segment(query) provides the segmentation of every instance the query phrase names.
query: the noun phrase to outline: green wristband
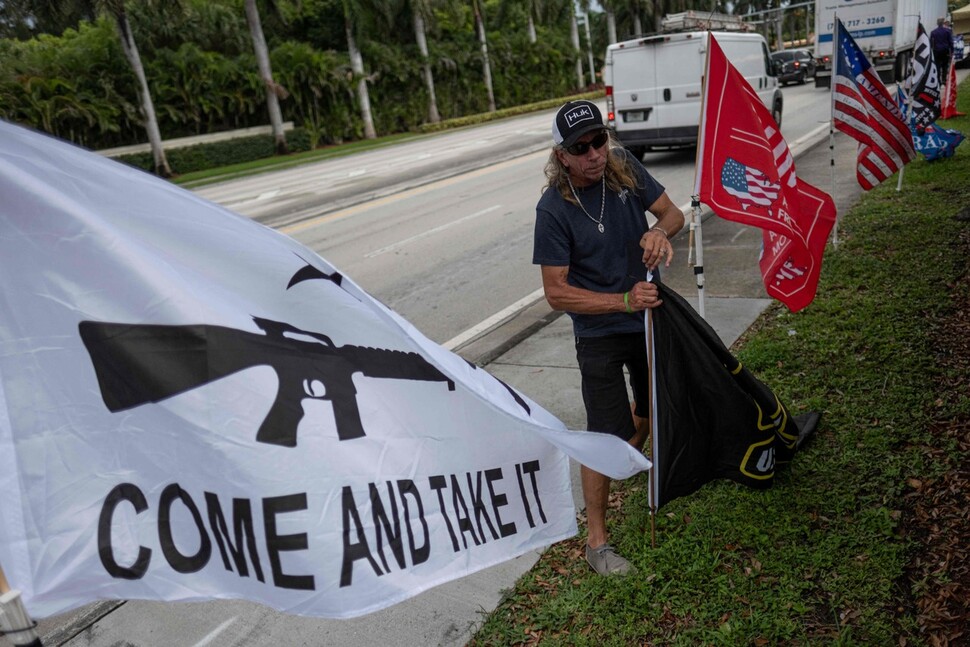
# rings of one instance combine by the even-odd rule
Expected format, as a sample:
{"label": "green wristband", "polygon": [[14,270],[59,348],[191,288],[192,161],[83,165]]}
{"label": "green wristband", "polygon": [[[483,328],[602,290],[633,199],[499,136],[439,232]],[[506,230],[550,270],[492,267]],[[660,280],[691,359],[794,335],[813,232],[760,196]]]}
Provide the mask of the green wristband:
{"label": "green wristband", "polygon": [[625,292],[627,293],[624,293],[623,300],[626,308],[626,312],[628,313],[632,313],[633,311],[630,306],[629,303],[629,292]]}

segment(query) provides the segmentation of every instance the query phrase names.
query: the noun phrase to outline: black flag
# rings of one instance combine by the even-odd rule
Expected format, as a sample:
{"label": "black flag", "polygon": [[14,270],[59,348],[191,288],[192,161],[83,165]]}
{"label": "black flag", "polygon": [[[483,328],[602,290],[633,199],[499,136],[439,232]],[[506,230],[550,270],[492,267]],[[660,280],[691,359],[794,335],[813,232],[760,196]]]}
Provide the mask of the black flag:
{"label": "black flag", "polygon": [[929,38],[922,24],[918,22],[917,39],[913,56],[911,60],[911,72],[908,80],[909,88],[909,97],[912,102],[912,117],[918,129],[930,126],[939,118],[941,110],[941,81],[938,77]]}
{"label": "black flag", "polygon": [[769,488],[778,468],[790,462],[797,447],[817,427],[818,413],[803,414],[796,421],[782,402],[732,355],[708,323],[677,293],[658,282],[663,305],[651,312],[654,347],[652,371],[656,405],[653,448],[655,504],[658,508],[673,499],[693,492],[711,480],[724,477],[755,488]]}

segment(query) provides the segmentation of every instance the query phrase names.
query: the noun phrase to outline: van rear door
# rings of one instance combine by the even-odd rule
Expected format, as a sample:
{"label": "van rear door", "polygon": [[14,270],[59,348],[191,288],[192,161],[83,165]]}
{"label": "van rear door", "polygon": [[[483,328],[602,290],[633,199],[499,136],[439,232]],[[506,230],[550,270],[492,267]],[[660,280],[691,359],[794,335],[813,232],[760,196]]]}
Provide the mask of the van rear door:
{"label": "van rear door", "polygon": [[692,135],[696,138],[696,130],[700,117],[701,82],[705,60],[705,43],[703,35],[694,32],[690,33],[671,35],[663,44],[654,49],[654,62],[659,81],[657,90],[655,127],[671,137],[683,133],[685,128],[689,130],[693,129]]}
{"label": "van rear door", "polygon": [[615,130],[619,133],[626,131],[654,127],[653,120],[657,118],[652,114],[657,101],[657,80],[652,47],[642,41],[630,42],[629,46],[625,43],[613,51],[613,96],[615,115]]}

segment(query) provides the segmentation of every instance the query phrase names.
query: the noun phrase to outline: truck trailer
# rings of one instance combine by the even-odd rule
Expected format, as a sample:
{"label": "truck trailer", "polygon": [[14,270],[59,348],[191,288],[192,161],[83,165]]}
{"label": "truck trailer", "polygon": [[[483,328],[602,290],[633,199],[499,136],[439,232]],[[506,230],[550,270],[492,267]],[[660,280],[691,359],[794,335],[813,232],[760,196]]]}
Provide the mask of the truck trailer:
{"label": "truck trailer", "polygon": [[817,61],[815,81],[817,87],[831,87],[834,24],[836,17],[841,21],[885,83],[897,82],[905,77],[914,48],[917,34],[917,23],[922,22],[927,32],[935,28],[937,19],[945,16],[947,12],[946,0],[815,0],[815,26],[814,55]]}

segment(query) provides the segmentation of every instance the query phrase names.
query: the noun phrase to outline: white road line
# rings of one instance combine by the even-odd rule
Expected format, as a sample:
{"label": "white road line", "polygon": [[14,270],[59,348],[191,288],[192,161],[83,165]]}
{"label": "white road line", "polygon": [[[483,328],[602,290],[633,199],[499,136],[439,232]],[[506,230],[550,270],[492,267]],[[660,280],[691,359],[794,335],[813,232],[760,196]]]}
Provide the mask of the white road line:
{"label": "white road line", "polygon": [[233,623],[238,618],[235,616],[224,622],[207,635],[204,638],[194,645],[194,647],[203,647],[207,645]]}
{"label": "white road line", "polygon": [[514,303],[471,328],[441,345],[446,349],[451,350],[470,340],[505,321],[522,309],[543,297],[544,290],[541,288]]}
{"label": "white road line", "polygon": [[476,218],[493,211],[499,209],[502,205],[494,205],[490,207],[459,219],[431,229],[411,237],[402,240],[374,251],[365,254],[364,258],[372,258],[401,247],[415,241],[440,232],[449,228]]}

